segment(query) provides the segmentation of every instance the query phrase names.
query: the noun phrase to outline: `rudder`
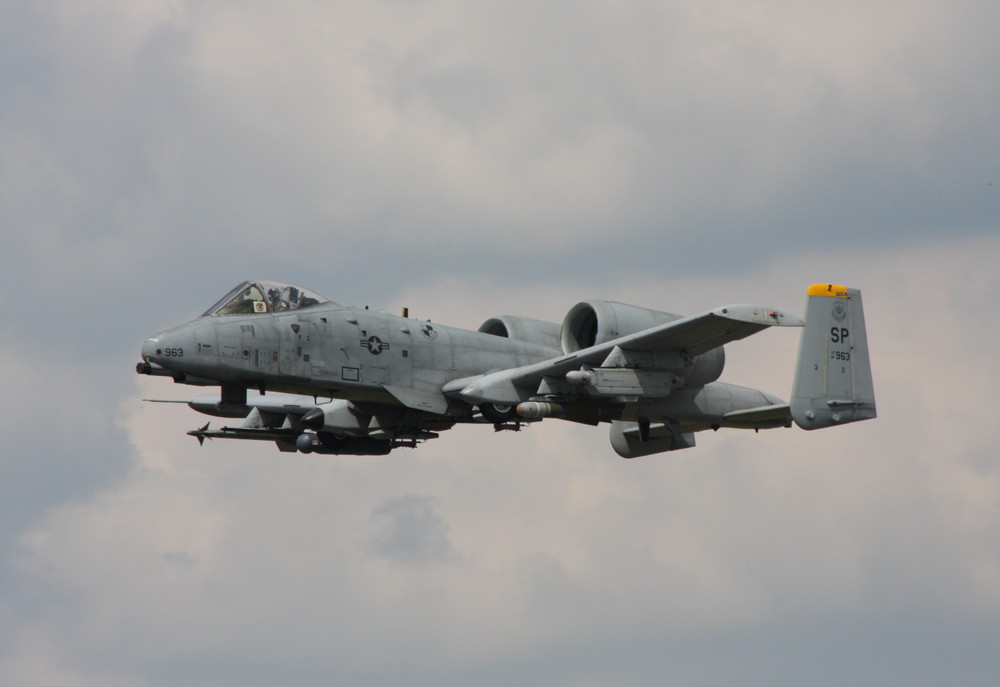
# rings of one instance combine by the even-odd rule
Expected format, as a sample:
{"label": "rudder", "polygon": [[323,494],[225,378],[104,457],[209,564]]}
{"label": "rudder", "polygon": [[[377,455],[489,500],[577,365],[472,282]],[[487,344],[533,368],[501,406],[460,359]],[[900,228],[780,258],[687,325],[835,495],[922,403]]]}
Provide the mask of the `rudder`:
{"label": "rudder", "polygon": [[808,430],[876,418],[876,407],[862,302],[860,290],[833,284],[813,284],[807,291],[807,304],[804,330],[801,337],[791,403],[791,413],[796,425]]}

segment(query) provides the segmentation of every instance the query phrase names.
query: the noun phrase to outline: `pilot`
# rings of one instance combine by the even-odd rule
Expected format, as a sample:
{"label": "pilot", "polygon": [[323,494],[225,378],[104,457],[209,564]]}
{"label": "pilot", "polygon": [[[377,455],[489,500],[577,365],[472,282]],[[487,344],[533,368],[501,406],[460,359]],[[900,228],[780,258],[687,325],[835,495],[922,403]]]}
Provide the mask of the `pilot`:
{"label": "pilot", "polygon": [[270,288],[267,295],[272,311],[281,311],[287,309],[287,303],[282,298],[281,291],[277,288]]}

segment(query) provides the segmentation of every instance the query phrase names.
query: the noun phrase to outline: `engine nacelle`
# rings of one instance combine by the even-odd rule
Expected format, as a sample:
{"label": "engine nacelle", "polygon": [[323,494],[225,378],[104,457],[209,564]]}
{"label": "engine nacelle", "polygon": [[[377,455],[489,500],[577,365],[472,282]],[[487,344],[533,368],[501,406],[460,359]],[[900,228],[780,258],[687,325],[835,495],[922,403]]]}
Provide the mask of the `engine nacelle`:
{"label": "engine nacelle", "polygon": [[[567,354],[680,319],[681,315],[610,301],[593,300],[579,303],[568,312],[561,329],[560,342],[563,352]],[[642,366],[659,367],[676,372],[682,378],[684,387],[702,386],[719,378],[725,365],[725,354],[722,346],[684,361],[679,368],[676,356],[664,356],[661,361],[655,361],[656,354],[643,356],[654,360],[644,362]]]}
{"label": "engine nacelle", "polygon": [[507,338],[535,343],[545,347],[557,350],[560,348],[560,325],[550,322],[527,317],[506,315],[490,318],[479,327],[479,332]]}
{"label": "engine nacelle", "polygon": [[679,319],[680,315],[652,310],[636,306],[608,301],[595,300],[579,303],[572,308],[565,317],[560,333],[560,342],[564,353],[570,353]]}

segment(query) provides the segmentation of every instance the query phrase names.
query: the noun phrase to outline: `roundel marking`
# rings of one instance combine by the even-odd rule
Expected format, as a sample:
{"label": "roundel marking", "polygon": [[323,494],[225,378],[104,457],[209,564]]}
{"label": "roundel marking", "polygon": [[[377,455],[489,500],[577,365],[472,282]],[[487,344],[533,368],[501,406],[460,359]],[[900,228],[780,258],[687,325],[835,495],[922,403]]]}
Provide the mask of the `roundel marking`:
{"label": "roundel marking", "polygon": [[390,349],[390,344],[384,342],[378,337],[373,335],[366,339],[360,341],[361,346],[368,349],[373,355],[378,355],[385,350]]}

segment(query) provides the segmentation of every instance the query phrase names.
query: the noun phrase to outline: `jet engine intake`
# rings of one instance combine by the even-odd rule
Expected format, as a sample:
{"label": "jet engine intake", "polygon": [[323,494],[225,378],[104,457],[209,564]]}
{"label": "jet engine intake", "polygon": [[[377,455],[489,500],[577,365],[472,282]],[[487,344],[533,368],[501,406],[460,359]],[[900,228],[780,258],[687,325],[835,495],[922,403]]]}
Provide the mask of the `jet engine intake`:
{"label": "jet engine intake", "polygon": [[480,326],[478,332],[534,343],[556,350],[560,349],[560,325],[554,323],[532,318],[519,316],[504,315],[489,319]]}
{"label": "jet engine intake", "polygon": [[[611,301],[594,300],[579,303],[570,310],[564,320],[560,335],[560,341],[563,352],[568,354],[680,319],[679,315]],[[698,356],[687,358],[678,356],[679,351],[645,351],[638,355],[625,351],[604,363],[605,367],[635,367],[670,370],[678,375],[682,387],[700,386],[716,380],[721,376],[725,363],[724,349],[720,346]]]}
{"label": "jet engine intake", "polygon": [[608,301],[593,300],[576,304],[566,315],[560,333],[560,341],[563,352],[567,354],[679,319],[680,315],[648,309],[642,307]]}

